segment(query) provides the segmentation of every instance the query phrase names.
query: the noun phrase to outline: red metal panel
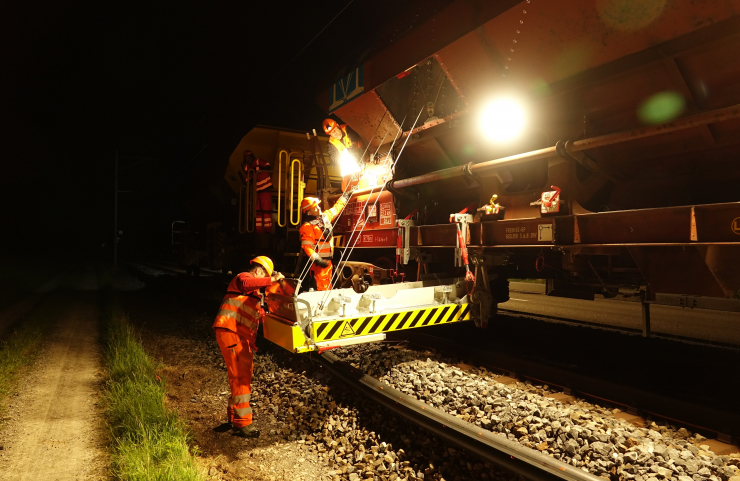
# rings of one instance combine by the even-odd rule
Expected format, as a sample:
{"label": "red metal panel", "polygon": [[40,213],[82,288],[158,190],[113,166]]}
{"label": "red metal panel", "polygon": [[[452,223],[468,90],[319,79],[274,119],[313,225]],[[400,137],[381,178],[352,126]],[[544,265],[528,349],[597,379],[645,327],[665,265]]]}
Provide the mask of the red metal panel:
{"label": "red metal panel", "polygon": [[[357,196],[346,206],[335,226],[335,232],[339,234],[350,234],[355,226],[357,231],[361,229],[364,231],[393,228],[396,226],[396,215],[391,192],[385,191],[379,194],[377,193]],[[377,222],[365,223],[367,212],[374,205],[376,210]]]}
{"label": "red metal panel", "polygon": [[435,55],[449,80],[466,105],[480,100],[480,98],[469,98],[468,95],[483,92],[490,88],[492,79],[495,83],[500,81],[500,75],[492,61],[487,56],[486,48],[477,32],[470,33],[444,48]]}
{"label": "red metal panel", "polygon": [[697,239],[700,242],[736,242],[740,244],[740,203],[729,203],[726,204],[701,205],[694,208],[695,212]]}
{"label": "red metal panel", "polygon": [[378,145],[385,135],[386,141],[392,141],[398,134],[399,126],[389,111],[386,115],[386,108],[382,101],[375,91],[373,90],[348,103],[337,109],[334,113],[343,121],[349,125],[364,139],[374,145]]}
{"label": "red metal panel", "polygon": [[519,0],[483,1],[457,0],[441,10],[422,25],[416,29],[403,36],[364,64],[365,82],[365,89],[370,90],[390,78],[400,73],[481,25],[483,23],[517,4]]}
{"label": "red metal panel", "polygon": [[507,245],[553,245],[553,239],[552,235],[554,222],[552,218],[532,218],[534,219],[509,220],[486,222],[482,223],[482,244],[486,246]]}
{"label": "red metal panel", "polygon": [[[365,248],[390,247],[395,248],[397,245],[397,237],[398,233],[397,229],[378,229],[374,230],[366,230],[362,232],[358,232],[351,236],[347,242],[343,242],[344,247],[352,247],[354,243],[355,248]],[[357,239],[357,243],[355,244],[355,239]]]}
{"label": "red metal panel", "polygon": [[660,209],[649,209],[578,215],[575,216],[580,237],[580,243],[585,244],[673,243],[684,243],[691,242],[691,207],[672,207]]}
{"label": "red metal panel", "polygon": [[[507,59],[507,76],[529,84],[538,80],[550,83],[699,29],[740,14],[740,4],[733,2],[678,0],[667,2],[651,2],[650,7],[640,2],[595,2],[591,0],[571,0],[567,2],[540,2],[524,3],[507,11],[485,24],[486,35],[494,49]],[[619,11],[611,11],[612,6],[617,7],[632,6]]]}
{"label": "red metal panel", "polygon": [[410,246],[415,247],[425,247],[423,246],[436,247],[442,246],[449,247],[455,247],[457,242],[457,227],[453,224],[440,224],[435,225],[415,227],[411,229],[410,238]]}
{"label": "red metal panel", "polygon": [[[415,247],[422,247],[426,246],[435,247],[457,247],[457,228],[455,224],[438,224],[434,225],[412,227],[410,233],[410,246]],[[466,242],[467,245],[481,245],[481,223],[469,223],[468,228]]]}
{"label": "red metal panel", "polygon": [[737,58],[740,51],[740,34],[719,42],[709,48],[699,50],[683,56],[680,61],[681,70],[689,83],[689,87],[704,109],[716,108],[740,102],[740,67],[737,62],[727,60]]}
{"label": "red metal panel", "polygon": [[675,78],[667,63],[659,62],[632,71],[628,74],[615,77],[605,82],[601,82],[579,91],[578,101],[584,108],[583,114],[589,119],[590,136],[594,136],[623,130],[644,124],[638,117],[638,110],[643,102],[656,93],[677,90]]}

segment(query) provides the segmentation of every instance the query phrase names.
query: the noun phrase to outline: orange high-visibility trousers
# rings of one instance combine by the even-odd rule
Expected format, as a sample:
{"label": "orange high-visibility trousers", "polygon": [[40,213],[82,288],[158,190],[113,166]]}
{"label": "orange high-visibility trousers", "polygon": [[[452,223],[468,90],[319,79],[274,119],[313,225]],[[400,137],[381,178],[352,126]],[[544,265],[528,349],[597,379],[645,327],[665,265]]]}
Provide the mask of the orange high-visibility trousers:
{"label": "orange high-visibility trousers", "polygon": [[265,190],[257,192],[257,200],[256,204],[257,208],[257,212],[255,220],[256,232],[261,233],[265,232],[273,233],[272,218],[272,195],[270,190]]}
{"label": "orange high-visibility trousers", "polygon": [[326,267],[321,267],[316,264],[312,264],[311,270],[313,273],[317,286],[317,291],[325,291],[330,289],[331,280],[332,276],[332,266],[331,261],[327,259],[330,264]]}
{"label": "orange high-visibility trousers", "polygon": [[253,374],[253,350],[254,340],[242,337],[232,331],[226,329],[216,328],[215,332],[217,341],[225,361],[231,393],[227,409],[228,421],[239,428],[252,424],[252,410],[249,403],[251,396],[251,382]]}

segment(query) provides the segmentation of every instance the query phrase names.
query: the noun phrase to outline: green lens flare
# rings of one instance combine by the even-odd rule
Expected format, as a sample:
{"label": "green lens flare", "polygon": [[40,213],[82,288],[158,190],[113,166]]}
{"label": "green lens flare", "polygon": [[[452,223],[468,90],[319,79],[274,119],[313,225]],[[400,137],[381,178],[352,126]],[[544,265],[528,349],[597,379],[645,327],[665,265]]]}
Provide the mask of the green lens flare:
{"label": "green lens flare", "polygon": [[639,108],[637,112],[639,119],[646,123],[657,123],[671,120],[679,116],[683,111],[685,107],[685,100],[678,92],[666,91],[654,95],[645,100]]}

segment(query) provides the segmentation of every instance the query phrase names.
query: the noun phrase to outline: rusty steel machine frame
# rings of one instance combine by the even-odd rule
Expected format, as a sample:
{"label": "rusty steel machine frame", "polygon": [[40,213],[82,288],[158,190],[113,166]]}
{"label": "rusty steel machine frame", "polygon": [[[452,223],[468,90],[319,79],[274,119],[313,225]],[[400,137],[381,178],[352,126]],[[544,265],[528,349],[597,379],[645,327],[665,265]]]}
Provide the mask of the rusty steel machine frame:
{"label": "rusty steel machine frame", "polygon": [[[709,202],[684,202],[679,194],[662,200],[661,192],[685,190],[701,181],[671,181],[671,162],[690,165],[695,154],[728,166],[705,185],[740,177],[740,167],[731,161],[738,153],[740,105],[728,86],[740,85],[740,77],[715,61],[708,73],[705,58],[719,58],[740,50],[740,10],[715,5],[693,6],[658,13],[650,22],[624,37],[603,12],[592,11],[594,2],[579,0],[560,6],[520,2],[489,3],[472,14],[469,2],[452,1],[395,42],[378,47],[364,64],[317,98],[320,104],[356,130],[376,152],[403,156],[389,181],[361,185],[349,202],[385,202],[387,217],[369,219],[357,210],[342,215],[337,234],[349,234],[364,222],[365,234],[345,236],[361,262],[396,254],[398,266],[410,265],[408,275],[418,281],[435,275],[435,269],[469,276],[471,304],[494,316],[496,304],[508,300],[508,277],[546,278],[548,295],[593,299],[596,293],[610,298],[625,286],[640,292],[643,308],[643,335],[650,335],[650,303],[736,310],[740,283],[740,195],[705,195]],[[612,43],[576,71],[541,71],[547,93],[534,99],[553,126],[541,127],[541,140],[521,143],[532,148],[462,162],[461,147],[468,140],[478,106],[490,91],[532,81],[540,72],[545,55],[574,40],[589,41],[608,33]],[[654,123],[640,122],[620,111],[595,123],[588,119],[613,108],[604,85],[623,96],[628,109],[643,94],[663,82],[686,101],[685,113]],[[579,199],[607,185],[629,192],[623,159],[632,157],[649,165],[654,177],[632,202],[616,202],[617,208],[594,209]],[[426,81],[429,91],[445,92],[454,109],[429,102],[427,119],[418,125],[406,122],[395,98],[414,89],[413,102]],[[511,192],[505,188],[512,173],[541,171],[539,186]],[[515,65],[501,32],[516,24],[515,46],[531,57],[520,57]],[[580,32],[555,23],[570,15],[580,15],[593,28]],[[583,120],[568,118],[568,104],[581,103]],[[477,211],[459,210],[472,201]],[[524,16],[536,9],[543,9],[538,17]],[[597,179],[590,188],[581,177]],[[573,135],[578,122],[584,123],[580,133]],[[712,19],[706,23],[688,21],[699,18]],[[398,271],[389,275],[403,281]]]}

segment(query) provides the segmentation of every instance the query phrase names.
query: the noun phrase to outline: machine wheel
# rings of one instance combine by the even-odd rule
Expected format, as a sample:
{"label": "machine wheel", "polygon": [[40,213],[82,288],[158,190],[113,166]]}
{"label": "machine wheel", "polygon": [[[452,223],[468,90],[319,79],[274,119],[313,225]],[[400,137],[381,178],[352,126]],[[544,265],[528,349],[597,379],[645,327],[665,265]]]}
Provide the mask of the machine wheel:
{"label": "machine wheel", "polygon": [[383,256],[384,257],[379,257],[372,261],[372,264],[377,267],[384,269],[393,269],[395,268],[395,264],[392,260],[387,257]]}

